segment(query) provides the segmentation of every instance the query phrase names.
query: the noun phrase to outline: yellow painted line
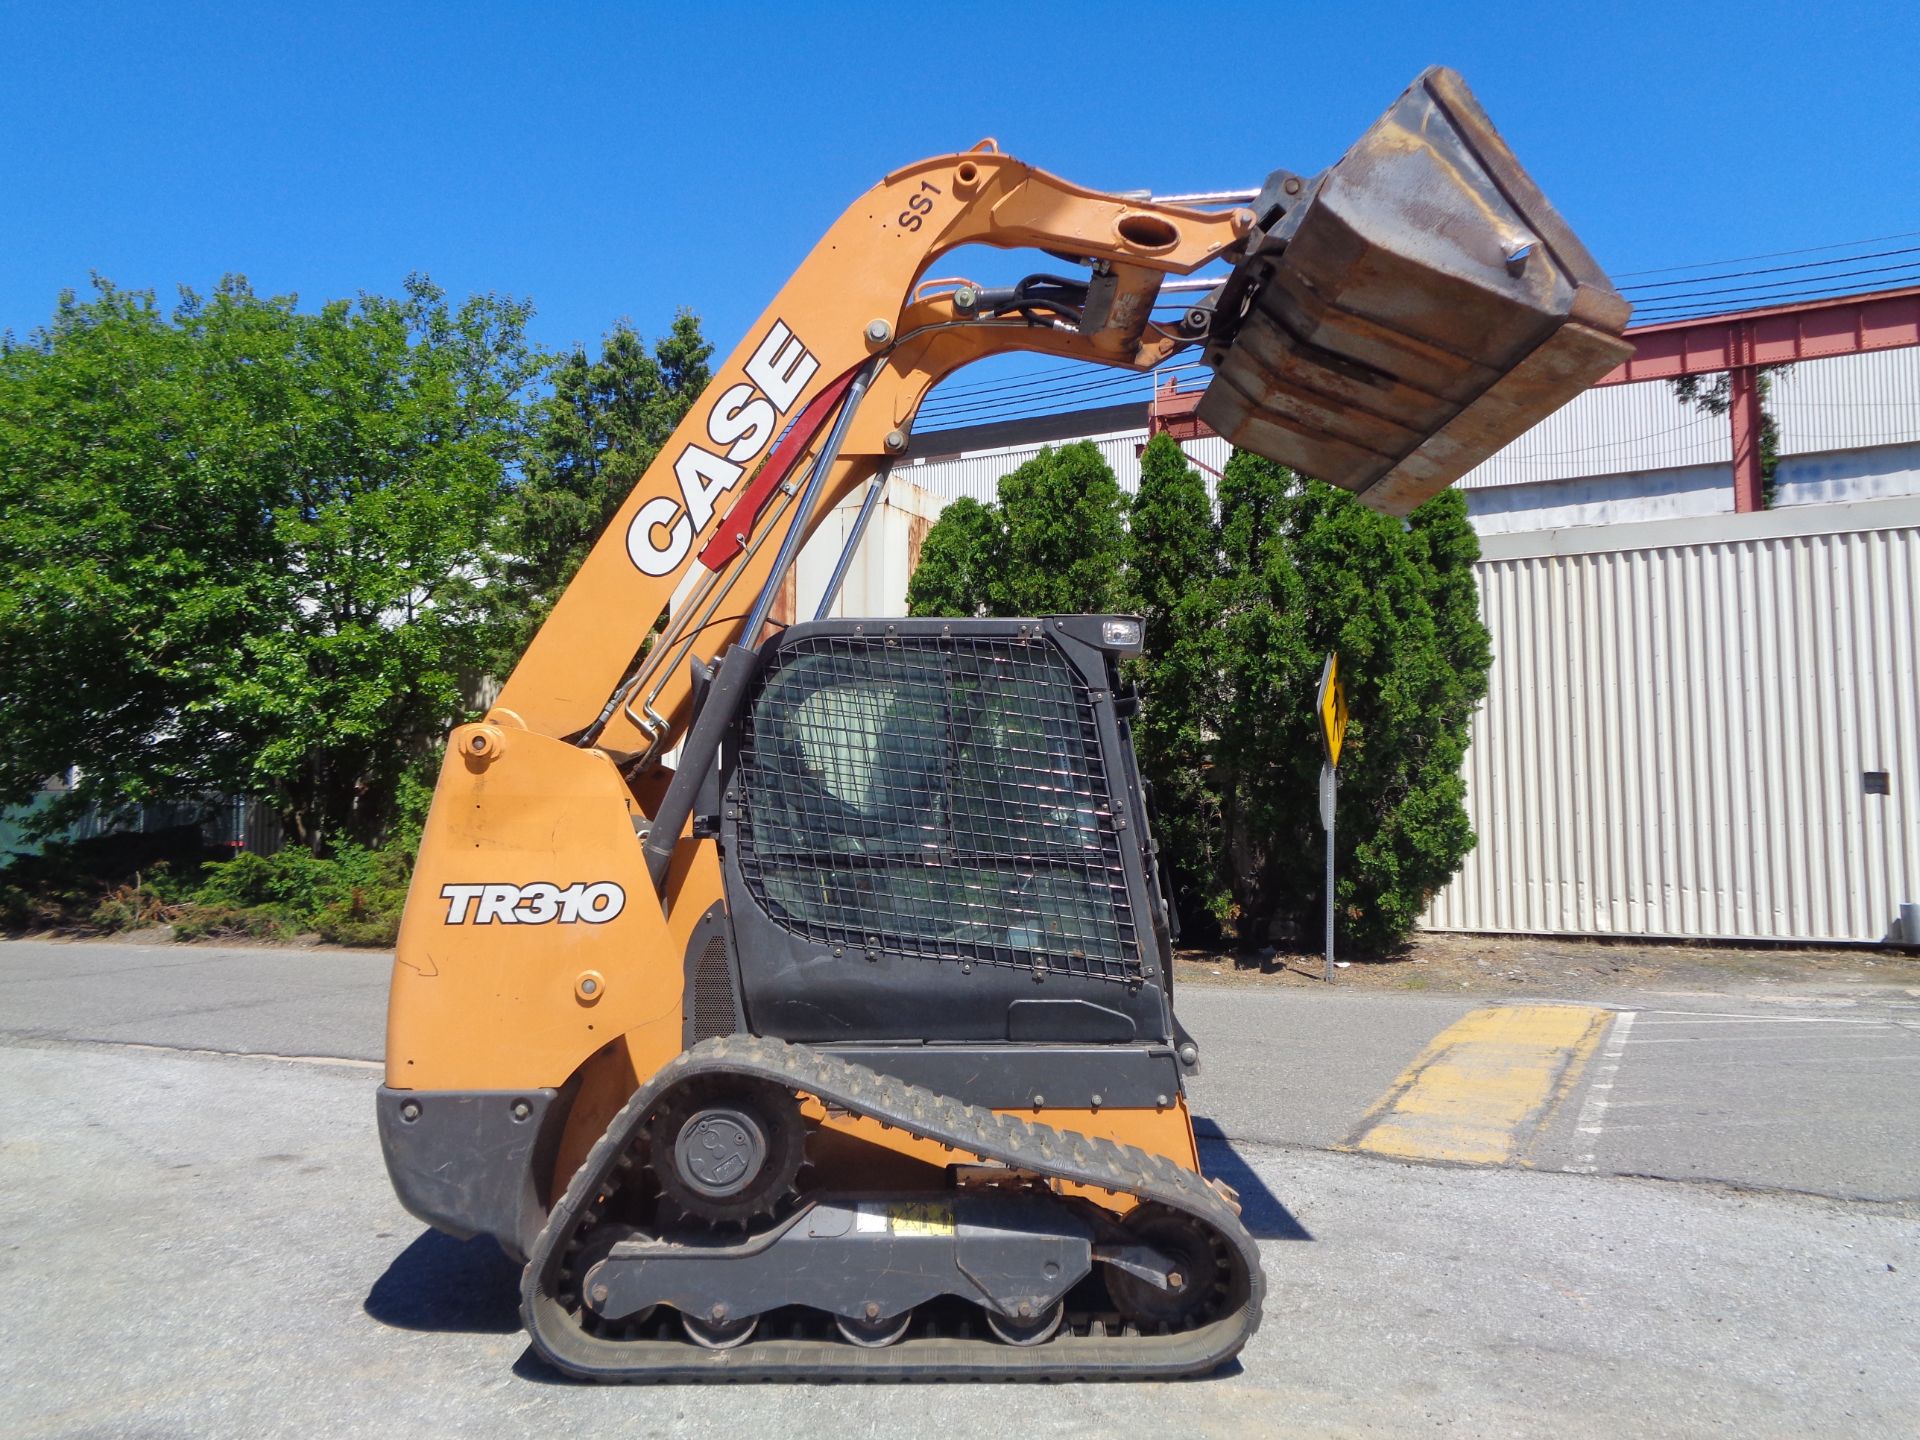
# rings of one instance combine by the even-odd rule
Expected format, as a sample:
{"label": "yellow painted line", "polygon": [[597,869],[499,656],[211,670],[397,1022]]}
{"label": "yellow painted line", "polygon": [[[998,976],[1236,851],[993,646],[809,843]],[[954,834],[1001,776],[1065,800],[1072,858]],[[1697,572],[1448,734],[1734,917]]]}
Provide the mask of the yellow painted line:
{"label": "yellow painted line", "polygon": [[1436,1036],[1367,1115],[1344,1148],[1399,1158],[1472,1164],[1508,1163],[1570,1090],[1612,1019],[1612,1011],[1568,1004],[1485,1008],[1472,1012]]}

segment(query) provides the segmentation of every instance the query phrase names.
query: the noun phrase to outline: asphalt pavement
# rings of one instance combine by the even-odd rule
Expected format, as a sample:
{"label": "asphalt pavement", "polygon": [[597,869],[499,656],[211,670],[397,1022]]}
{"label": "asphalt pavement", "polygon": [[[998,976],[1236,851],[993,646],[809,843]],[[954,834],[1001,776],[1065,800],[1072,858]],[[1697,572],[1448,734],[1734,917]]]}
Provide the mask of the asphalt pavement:
{"label": "asphalt pavement", "polygon": [[[1239,1364],[1208,1382],[1111,1386],[596,1388],[562,1383],[529,1358],[514,1309],[514,1272],[488,1243],[461,1244],[421,1228],[390,1198],[372,1127],[387,959],[358,953],[13,942],[0,945],[0,1285],[0,1433],[11,1435],[708,1435],[1083,1434],[1452,1433],[1496,1435],[1920,1434],[1920,997],[1896,986],[1842,994],[1634,995],[1529,1007],[1445,997],[1192,986],[1180,1001],[1205,1057],[1193,1094],[1208,1168],[1240,1189],[1270,1273],[1267,1317]],[[1448,1156],[1489,1144],[1498,1162],[1465,1164]]]}

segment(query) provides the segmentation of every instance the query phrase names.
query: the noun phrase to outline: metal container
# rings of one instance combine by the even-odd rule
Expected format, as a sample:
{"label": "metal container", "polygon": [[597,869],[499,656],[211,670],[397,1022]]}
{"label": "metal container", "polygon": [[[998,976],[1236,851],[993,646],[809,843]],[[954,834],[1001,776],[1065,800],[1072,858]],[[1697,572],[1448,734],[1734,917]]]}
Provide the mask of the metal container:
{"label": "metal container", "polygon": [[1254,205],[1258,223],[1245,257],[1218,294],[1205,358],[1216,372],[1197,414],[1234,443],[1359,494],[1365,504],[1403,515],[1504,446],[1626,358],[1632,348],[1620,338],[1631,309],[1520,166],[1458,75],[1438,66],[1426,72],[1337,164],[1311,180],[1277,171]]}

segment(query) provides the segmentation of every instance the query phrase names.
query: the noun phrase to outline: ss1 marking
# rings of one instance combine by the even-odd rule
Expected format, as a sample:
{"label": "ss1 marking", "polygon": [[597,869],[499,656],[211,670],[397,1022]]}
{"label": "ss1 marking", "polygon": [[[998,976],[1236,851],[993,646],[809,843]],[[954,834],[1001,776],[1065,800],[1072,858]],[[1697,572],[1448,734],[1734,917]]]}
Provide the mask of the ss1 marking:
{"label": "ss1 marking", "polygon": [[520,924],[571,923],[604,924],[616,918],[624,908],[626,897],[621,886],[613,882],[576,882],[565,887],[545,882],[534,882],[523,886],[503,883],[445,884],[440,893],[449,903],[447,924]]}
{"label": "ss1 marking", "polygon": [[934,209],[933,197],[944,193],[929,181],[923,180],[920,187],[906,202],[906,207],[896,218],[896,223],[906,232],[918,232],[922,227],[924,217]]}

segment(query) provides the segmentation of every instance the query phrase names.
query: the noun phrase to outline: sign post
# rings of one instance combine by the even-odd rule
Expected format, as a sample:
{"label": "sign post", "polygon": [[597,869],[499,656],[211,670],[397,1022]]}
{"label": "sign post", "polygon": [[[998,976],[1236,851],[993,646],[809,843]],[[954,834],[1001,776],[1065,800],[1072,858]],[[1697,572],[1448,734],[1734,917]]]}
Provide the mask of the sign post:
{"label": "sign post", "polygon": [[1319,684],[1316,705],[1325,752],[1319,787],[1320,817],[1326,836],[1326,887],[1325,982],[1332,983],[1334,967],[1335,903],[1335,807],[1337,796],[1339,758],[1348,718],[1347,700],[1336,651],[1327,656]]}

